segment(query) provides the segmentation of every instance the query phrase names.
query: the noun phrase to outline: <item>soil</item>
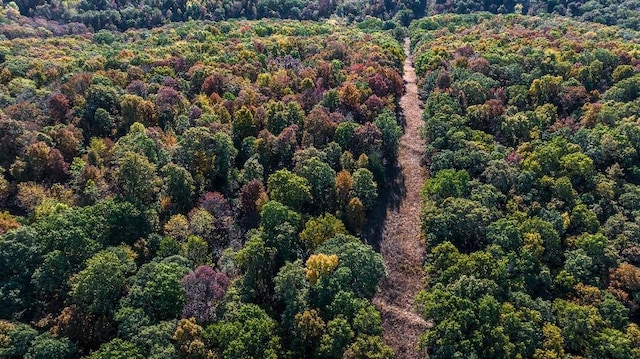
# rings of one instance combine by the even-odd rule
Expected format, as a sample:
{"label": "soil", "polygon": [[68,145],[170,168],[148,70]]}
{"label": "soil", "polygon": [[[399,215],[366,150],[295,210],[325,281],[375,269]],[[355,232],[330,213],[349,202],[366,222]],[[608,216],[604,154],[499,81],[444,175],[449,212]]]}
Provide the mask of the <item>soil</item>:
{"label": "soil", "polygon": [[398,173],[394,185],[399,189],[395,206],[387,206],[379,247],[387,268],[387,277],[381,282],[380,290],[374,298],[374,304],[382,314],[383,340],[393,348],[398,359],[423,358],[427,356],[418,349],[419,338],[429,324],[415,312],[414,299],[423,286],[423,262],[425,251],[424,241],[421,237],[420,228],[420,220],[421,204],[420,191],[425,179],[425,171],[421,164],[423,149],[423,141],[420,136],[419,129],[422,124],[420,103],[416,81],[416,76],[408,38],[403,43],[406,56],[403,75],[406,91],[400,102],[405,122],[404,133],[401,137],[398,158]]}

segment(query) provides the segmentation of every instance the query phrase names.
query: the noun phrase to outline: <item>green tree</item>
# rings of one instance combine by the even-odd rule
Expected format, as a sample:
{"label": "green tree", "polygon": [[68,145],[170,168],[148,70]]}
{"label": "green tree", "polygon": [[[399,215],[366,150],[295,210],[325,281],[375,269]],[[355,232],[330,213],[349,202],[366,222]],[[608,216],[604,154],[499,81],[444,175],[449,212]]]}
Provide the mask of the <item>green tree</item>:
{"label": "green tree", "polygon": [[116,173],[116,182],[123,198],[138,205],[147,207],[157,202],[159,193],[162,185],[162,180],[156,175],[156,167],[145,157],[139,154],[131,152],[125,152],[122,157],[118,159],[118,169]]}
{"label": "green tree", "polygon": [[195,235],[189,235],[185,243],[182,244],[180,254],[191,261],[196,266],[207,264],[211,261],[211,258],[208,243],[201,238]]}
{"label": "green tree", "polygon": [[2,320],[0,320],[0,338],[2,338],[2,344],[0,344],[0,355],[4,358],[23,358],[30,347],[33,341],[38,335],[38,331],[26,324],[20,323],[14,323]]}
{"label": "green tree", "polygon": [[144,358],[141,350],[132,343],[118,338],[101,345],[99,349],[88,356],[87,359],[105,359],[109,358],[118,359],[140,359]]}
{"label": "green tree", "polygon": [[274,280],[276,297],[283,301],[285,305],[285,309],[282,314],[282,321],[283,327],[291,331],[294,329],[294,319],[297,313],[301,313],[308,309],[309,303],[309,297],[310,287],[306,277],[306,272],[300,261],[292,262],[288,262],[279,270]]}
{"label": "green tree", "polygon": [[267,183],[267,188],[270,198],[294,209],[301,209],[304,204],[308,203],[312,200],[311,189],[308,180],[293,173],[285,169],[282,169],[269,176]]}
{"label": "green tree", "polygon": [[448,240],[465,253],[480,249],[484,246],[485,239],[484,232],[492,217],[489,209],[477,202],[461,198],[449,198],[443,202],[439,207],[432,204],[426,204],[422,217],[423,230],[426,235],[428,245],[431,247]]}
{"label": "green tree", "polygon": [[592,211],[584,204],[577,204],[573,209],[571,213],[570,220],[570,225],[569,229],[579,233],[585,232],[590,233],[595,233],[599,230],[600,226],[598,219],[596,214]]}
{"label": "green tree", "polygon": [[336,195],[336,172],[326,163],[321,160],[317,157],[313,157],[303,162],[302,166],[298,172],[299,175],[303,177],[308,181],[312,198],[312,203],[319,211],[331,211],[334,207]]}
{"label": "green tree", "polygon": [[121,307],[127,307],[142,308],[145,314],[155,322],[163,320],[176,318],[180,313],[185,302],[185,294],[180,282],[183,276],[189,272],[187,265],[188,261],[181,257],[176,256],[166,258],[162,260],[156,260],[141,266],[137,273],[129,279],[130,288],[127,296],[122,299],[121,303]]}
{"label": "green tree", "polygon": [[249,237],[244,247],[235,254],[235,259],[243,272],[241,292],[249,300],[269,301],[272,297],[273,279],[276,270],[274,260],[277,253],[276,249],[266,246],[259,233],[252,233]]}
{"label": "green tree", "polygon": [[127,276],[135,270],[135,255],[132,250],[126,247],[111,247],[103,251],[99,252],[86,261],[86,268],[75,275],[70,279],[71,290],[69,294],[74,301],[83,309],[91,313],[98,315],[107,315],[111,316],[116,309],[119,299],[124,293]]}
{"label": "green tree", "polygon": [[380,336],[361,335],[363,336],[357,336],[355,341],[347,348],[343,355],[343,359],[390,359],[395,357],[393,350],[389,346],[385,344]]}
{"label": "green tree", "polygon": [[268,236],[276,234],[278,227],[286,223],[290,224],[292,227],[296,228],[300,225],[301,217],[299,214],[281,203],[276,201],[269,201],[262,207],[261,216],[261,224],[264,231]]}
{"label": "green tree", "polygon": [[195,191],[195,183],[190,173],[184,168],[171,162],[161,169],[164,185],[164,189],[163,193],[171,199],[171,202],[175,207],[176,212],[184,213],[192,207],[193,198]]}
{"label": "green tree", "polygon": [[432,177],[426,180],[422,192],[422,194],[426,199],[437,202],[441,202],[450,197],[467,197],[469,193],[469,185],[470,177],[467,171],[463,170],[457,171],[452,169],[440,170]]}
{"label": "green tree", "polygon": [[353,184],[351,192],[352,197],[356,197],[360,199],[366,210],[371,209],[375,204],[378,196],[377,189],[377,185],[373,178],[373,173],[365,168],[359,168],[352,174]]}
{"label": "green tree", "polygon": [[355,151],[355,131],[360,125],[354,122],[346,121],[339,124],[336,128],[334,135],[334,140],[345,150]]}
{"label": "green tree", "polygon": [[235,310],[226,313],[223,321],[206,327],[204,337],[217,349],[222,358],[229,359],[240,358],[277,359],[281,354],[281,340],[277,333],[277,323],[262,309],[254,304],[243,304]]}
{"label": "green tree", "polygon": [[191,173],[198,187],[211,185],[217,182],[223,185],[228,184],[229,174],[238,152],[234,146],[231,137],[227,134],[221,131],[212,133],[210,129],[205,127],[191,127],[185,131],[180,142],[175,154],[175,158]]}
{"label": "green tree", "polygon": [[160,161],[165,162],[167,156],[165,151],[158,149],[154,140],[147,135],[145,126],[138,122],[137,122],[131,125],[127,134],[119,138],[114,147],[114,153],[117,158],[123,157],[126,152],[133,152],[145,157],[151,162],[157,165]]}
{"label": "green tree", "polygon": [[24,357],[26,359],[69,359],[77,357],[77,349],[73,343],[66,338],[62,338],[60,339],[55,337],[49,333],[43,333],[35,338],[31,344],[29,349]]}
{"label": "green tree", "polygon": [[316,253],[320,253],[328,255],[337,255],[339,259],[337,270],[346,269],[343,273],[349,273],[340,279],[343,288],[349,288],[357,295],[364,298],[371,298],[375,293],[377,289],[379,280],[386,275],[386,270],[383,262],[381,256],[377,253],[368,245],[363,244],[358,240],[352,237],[343,235],[339,235],[326,241],[316,249]]}
{"label": "green tree", "polygon": [[0,318],[18,320],[30,312],[28,308],[33,308],[35,299],[31,282],[31,278],[35,271],[42,261],[41,248],[38,242],[38,234],[32,227],[21,227],[7,233],[0,237]]}
{"label": "green tree", "polygon": [[232,136],[234,141],[237,145],[241,143],[243,139],[250,136],[254,136],[254,137],[258,135],[258,128],[254,120],[253,115],[250,110],[243,106],[239,110],[235,112],[234,117],[232,124]]}
{"label": "green tree", "polygon": [[318,349],[318,353],[321,357],[330,358],[341,358],[346,348],[353,338],[354,334],[348,322],[344,317],[339,316],[331,320],[327,324],[326,334],[322,335],[320,346]]}
{"label": "green tree", "polygon": [[374,123],[381,132],[382,134],[383,143],[382,147],[386,159],[393,161],[397,156],[400,138],[402,135],[402,129],[398,124],[395,115],[386,108],[382,113],[375,118]]}

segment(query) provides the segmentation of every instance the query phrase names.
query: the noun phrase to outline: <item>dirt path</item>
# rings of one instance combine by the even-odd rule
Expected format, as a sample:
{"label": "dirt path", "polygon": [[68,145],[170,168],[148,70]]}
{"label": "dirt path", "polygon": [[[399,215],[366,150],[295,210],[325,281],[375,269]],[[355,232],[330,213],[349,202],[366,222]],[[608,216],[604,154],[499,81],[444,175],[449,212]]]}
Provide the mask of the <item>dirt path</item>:
{"label": "dirt path", "polygon": [[381,284],[381,290],[374,299],[374,303],[381,312],[383,320],[383,338],[394,350],[398,359],[424,358],[417,348],[418,339],[428,324],[414,312],[414,297],[422,287],[423,279],[422,265],[425,249],[420,234],[420,212],[421,206],[420,191],[425,178],[424,171],[420,164],[423,150],[422,141],[419,135],[419,128],[422,124],[420,102],[417,91],[415,70],[413,66],[413,59],[409,47],[409,40],[407,37],[404,46],[407,57],[404,63],[404,77],[406,92],[400,101],[406,122],[405,131],[400,141],[398,160],[400,168],[398,179],[401,193],[399,206],[395,208],[388,208],[380,245],[380,251],[386,263],[388,276]]}

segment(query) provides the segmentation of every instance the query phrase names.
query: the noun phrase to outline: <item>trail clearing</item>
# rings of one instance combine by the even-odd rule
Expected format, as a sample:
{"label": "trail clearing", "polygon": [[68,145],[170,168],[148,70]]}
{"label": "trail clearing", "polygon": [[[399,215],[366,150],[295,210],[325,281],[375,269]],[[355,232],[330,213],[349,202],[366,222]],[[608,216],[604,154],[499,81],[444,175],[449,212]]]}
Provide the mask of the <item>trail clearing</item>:
{"label": "trail clearing", "polygon": [[398,359],[424,358],[417,347],[419,337],[428,325],[414,310],[414,298],[421,289],[423,282],[423,273],[422,266],[425,250],[424,243],[420,235],[420,216],[421,204],[420,191],[425,179],[425,170],[420,166],[423,151],[422,140],[419,134],[419,129],[422,123],[420,103],[408,37],[404,45],[406,57],[403,76],[406,89],[405,95],[401,98],[400,103],[406,122],[403,136],[401,137],[398,157],[399,171],[396,184],[400,189],[399,206],[388,206],[380,244],[380,252],[384,259],[387,267],[388,276],[381,282],[381,289],[374,299],[374,303],[383,315],[383,338],[394,350]]}

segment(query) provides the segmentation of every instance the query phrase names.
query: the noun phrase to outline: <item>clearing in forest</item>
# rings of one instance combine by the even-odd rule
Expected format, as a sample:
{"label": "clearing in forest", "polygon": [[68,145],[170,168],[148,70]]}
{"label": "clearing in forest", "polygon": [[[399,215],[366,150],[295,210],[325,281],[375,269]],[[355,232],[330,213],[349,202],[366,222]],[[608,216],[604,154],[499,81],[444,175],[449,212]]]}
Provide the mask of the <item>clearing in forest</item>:
{"label": "clearing in forest", "polygon": [[400,189],[399,206],[388,207],[380,244],[380,251],[387,267],[388,276],[381,282],[381,289],[373,300],[382,315],[385,340],[394,350],[398,359],[410,359],[422,357],[417,347],[419,335],[424,332],[427,324],[414,310],[414,298],[421,289],[423,282],[423,273],[422,266],[425,250],[424,243],[420,235],[420,217],[421,205],[420,190],[425,179],[425,171],[420,165],[423,151],[422,140],[419,134],[419,129],[422,124],[420,102],[416,82],[416,76],[408,38],[404,45],[406,57],[404,64],[404,79],[406,91],[400,102],[406,123],[403,136],[401,137],[398,157],[399,171],[396,184]]}

